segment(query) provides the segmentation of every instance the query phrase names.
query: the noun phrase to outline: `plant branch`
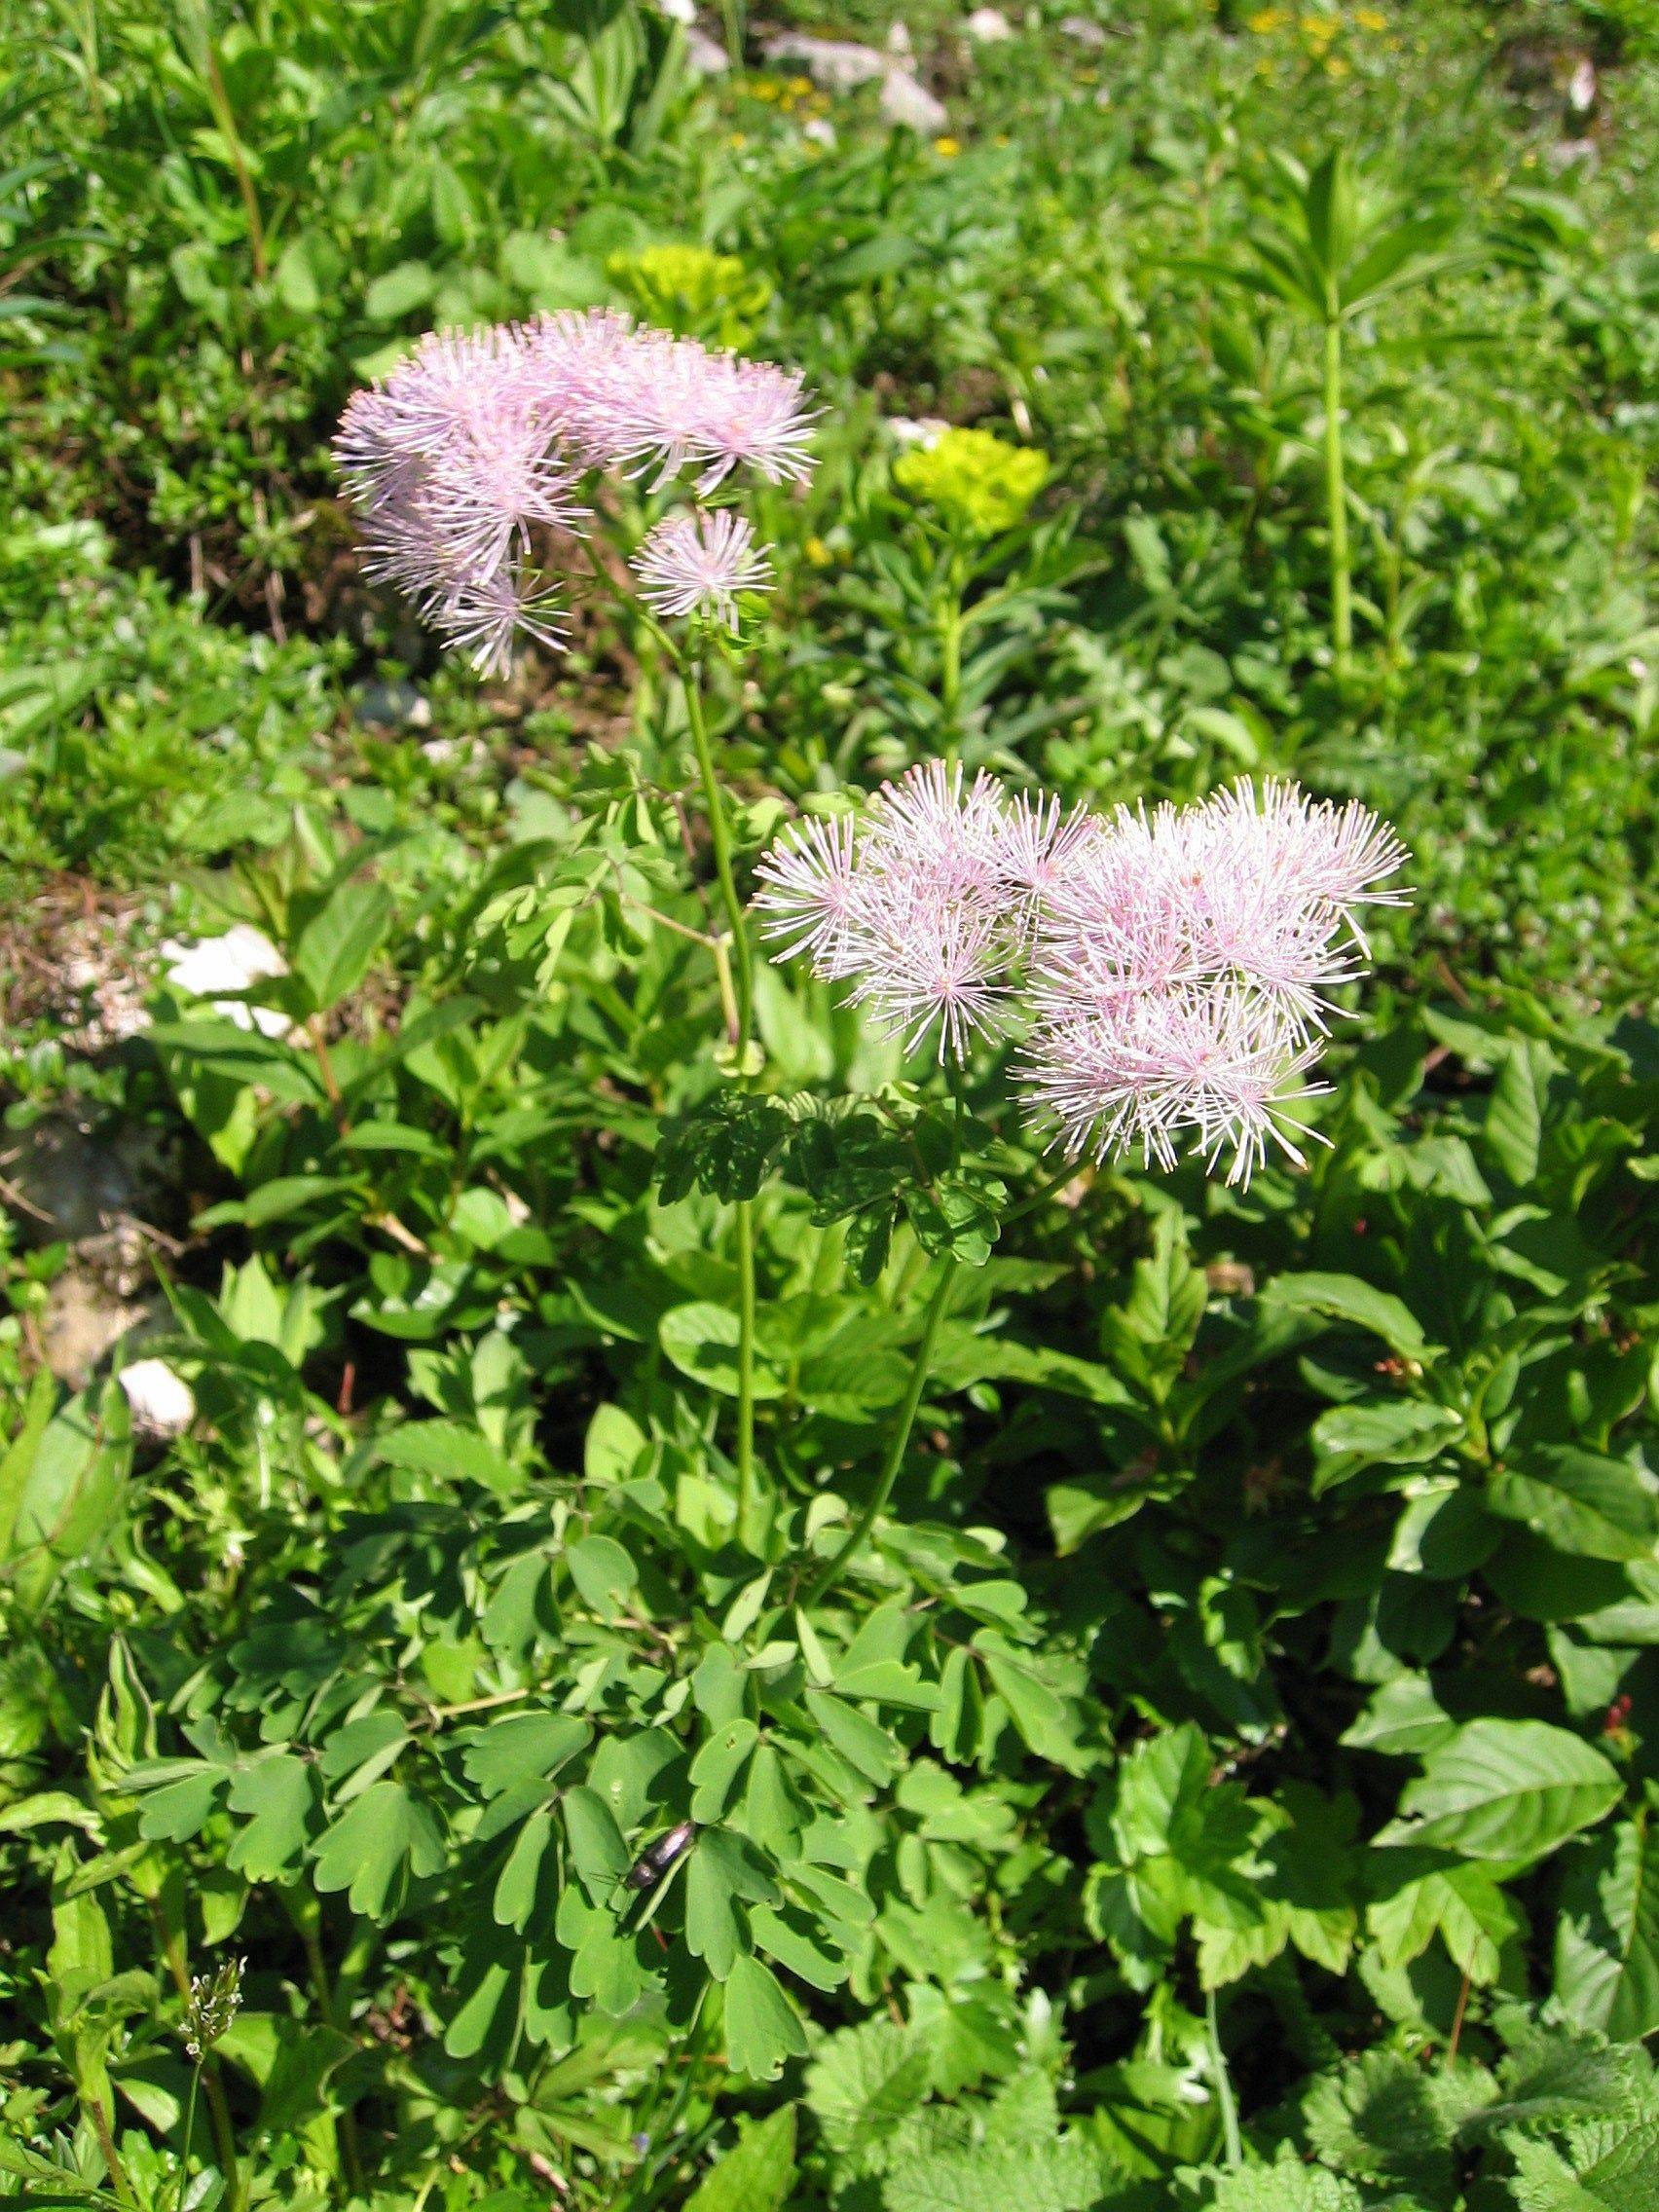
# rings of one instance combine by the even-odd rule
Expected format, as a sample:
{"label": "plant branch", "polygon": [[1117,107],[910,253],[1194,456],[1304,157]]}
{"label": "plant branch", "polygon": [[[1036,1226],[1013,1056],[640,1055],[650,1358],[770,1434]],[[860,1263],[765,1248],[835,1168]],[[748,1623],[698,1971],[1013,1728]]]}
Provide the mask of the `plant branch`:
{"label": "plant branch", "polygon": [[1224,2140],[1226,2160],[1230,2169],[1237,2169],[1242,2163],[1242,2147],[1235,2102],[1219,2033],[1216,1993],[1211,1989],[1205,1993],[1205,2019],[1209,2060],[1215,2082]]}
{"label": "plant branch", "polygon": [[925,1316],[921,1336],[916,1348],[910,1381],[890,1439],[888,1450],[874,1489],[843,1545],[809,1582],[798,1603],[807,1608],[822,1600],[865,1545],[875,1523],[888,1502],[900,1472],[928,1377],[934,1348],[955,1280],[956,1263],[946,1257]]}

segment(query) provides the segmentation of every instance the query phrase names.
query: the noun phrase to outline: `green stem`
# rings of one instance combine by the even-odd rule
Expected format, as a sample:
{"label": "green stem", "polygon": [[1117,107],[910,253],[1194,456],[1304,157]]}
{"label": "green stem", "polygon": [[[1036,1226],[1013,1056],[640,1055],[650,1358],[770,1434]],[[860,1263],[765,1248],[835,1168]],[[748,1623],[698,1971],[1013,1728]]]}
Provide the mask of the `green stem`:
{"label": "green stem", "polygon": [[[753,1021],[754,978],[753,953],[744,910],[736,887],[724,801],[715,769],[701,695],[701,666],[695,659],[682,659],[680,664],[688,720],[702,784],[719,890],[726,916],[735,989],[733,1035],[739,1078],[744,1080]],[[736,1459],[738,1541],[746,1540],[754,1483],[756,1292],[754,1210],[751,1201],[741,1200],[735,1206],[740,1298]]]}
{"label": "green stem", "polygon": [[[313,1899],[311,1912],[298,1914],[298,1926],[319,2009],[325,2024],[339,2034],[350,2035],[349,2018],[338,2003],[320,1942],[319,1913]],[[354,2195],[364,2194],[364,2177],[354,2115],[348,2106],[339,2115],[338,2128],[341,2156],[349,2187]]]}
{"label": "green stem", "polygon": [[928,1378],[934,1347],[955,1280],[955,1263],[947,1258],[942,1264],[940,1278],[928,1308],[915,1353],[909,1384],[891,1436],[888,1451],[872,1493],[842,1546],[808,1584],[798,1603],[806,1608],[821,1601],[865,1544],[895,1487]]}
{"label": "green stem", "polygon": [[203,11],[203,41],[209,105],[229,150],[247,223],[254,280],[263,284],[268,272],[266,238],[259,205],[235,115],[224,81],[218,55]]}
{"label": "green stem", "polygon": [[1324,463],[1330,553],[1332,633],[1335,668],[1339,674],[1346,673],[1352,645],[1351,577],[1343,442],[1343,348],[1341,319],[1333,313],[1326,319],[1324,350]]}
{"label": "green stem", "polygon": [[1242,2165],[1242,2148],[1236,2108],[1219,2032],[1216,1994],[1212,1989],[1205,1995],[1205,2017],[1209,2058],[1215,2081],[1223,2131],[1226,2160],[1229,2168],[1235,2169]]}
{"label": "green stem", "polygon": [[221,2077],[215,2060],[209,2056],[203,2061],[209,2112],[216,2151],[225,2184],[224,2202],[228,2212],[239,2212],[242,2199],[234,2127]]}
{"label": "green stem", "polygon": [[1002,1231],[1039,1209],[1045,1202],[1076,1178],[1079,1172],[1078,1161],[1068,1161],[1057,1173],[1045,1181],[1032,1196],[1011,1211],[999,1217]]}
{"label": "green stem", "polygon": [[945,592],[940,608],[939,622],[940,658],[940,696],[945,738],[944,758],[952,764],[957,757],[961,733],[961,655],[964,621],[962,566],[960,556],[953,551],[947,564]]}
{"label": "green stem", "polygon": [[114,2193],[124,2206],[134,2206],[135,2198],[117,2154],[110,2119],[98,2097],[94,2094],[84,2099],[83,2108],[92,2122]]}
{"label": "green stem", "polygon": [[684,2063],[670,2108],[659,2130],[655,2122],[668,2074],[667,2066],[659,2067],[649,2103],[640,2121],[640,2132],[651,2139],[631,2178],[617,2212],[634,2212],[635,2206],[653,2193],[655,2183],[672,2159],[672,2139],[690,2096],[702,2052],[705,2019],[712,1983],[705,1983],[685,2038]]}
{"label": "green stem", "polygon": [[724,801],[715,769],[701,695],[700,665],[696,660],[682,660],[681,672],[688,720],[702,784],[720,896],[730,933],[737,996],[737,1027],[733,1038],[740,1065],[747,1052],[753,1018],[754,966],[744,910],[736,888]]}
{"label": "green stem", "polygon": [[173,2212],[182,2212],[188,2184],[190,2149],[197,2108],[202,2067],[199,2061],[193,2069],[184,2121],[180,2155],[180,2174]]}
{"label": "green stem", "polygon": [[739,1282],[739,1338],[736,1533],[740,1545],[747,1540],[751,1513],[754,1472],[755,1387],[754,1355],[756,1327],[756,1310],[753,1201],[740,1199],[736,1204],[736,1231]]}

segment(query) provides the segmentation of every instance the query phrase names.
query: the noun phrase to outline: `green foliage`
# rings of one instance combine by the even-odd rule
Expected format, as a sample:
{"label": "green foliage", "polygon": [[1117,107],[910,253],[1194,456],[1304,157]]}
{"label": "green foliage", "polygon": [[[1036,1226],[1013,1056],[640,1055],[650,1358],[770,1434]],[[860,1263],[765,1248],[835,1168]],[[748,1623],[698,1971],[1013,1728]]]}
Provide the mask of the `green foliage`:
{"label": "green foliage", "polygon": [[[918,65],[953,103],[942,146],[781,75],[692,76],[685,27],[632,3],[20,1],[0,201],[3,1154],[0,1245],[0,2198],[33,2204],[602,2212],[1637,2212],[1657,2204],[1659,1475],[1654,841],[1655,96],[1641,8],[1121,5],[1080,35],[1057,6],[969,52],[954,17],[909,15]],[[1412,843],[1416,903],[1378,928],[1379,988],[1335,1053],[1306,1174],[1273,1167],[1242,1194],[1120,1162],[1052,1188],[992,1073],[961,1090],[786,973],[762,973],[743,1056],[683,720],[657,636],[623,613],[581,623],[567,656],[478,686],[361,581],[323,449],[347,391],[431,326],[594,305],[799,365],[822,411],[816,484],[758,503],[779,585],[708,683],[742,887],[777,824],[944,752],[1101,807],[1280,772],[1384,809]],[[243,927],[273,954],[246,987],[191,995],[162,947]],[[1334,654],[1326,340],[1336,330],[1352,650]],[[181,2036],[192,1977],[247,1958],[241,2011],[196,2076]],[[131,1335],[59,1377],[68,1312],[100,1272]],[[193,1395],[177,1434],[147,1427],[120,1382],[162,1357]],[[42,1186],[37,1157],[69,1126],[87,1189]],[[746,1379],[740,1218],[754,1238],[756,1358]],[[658,511],[636,481],[609,517],[626,547]],[[861,4],[824,29],[887,39],[890,12]],[[145,1182],[102,1187],[142,1136]]]}

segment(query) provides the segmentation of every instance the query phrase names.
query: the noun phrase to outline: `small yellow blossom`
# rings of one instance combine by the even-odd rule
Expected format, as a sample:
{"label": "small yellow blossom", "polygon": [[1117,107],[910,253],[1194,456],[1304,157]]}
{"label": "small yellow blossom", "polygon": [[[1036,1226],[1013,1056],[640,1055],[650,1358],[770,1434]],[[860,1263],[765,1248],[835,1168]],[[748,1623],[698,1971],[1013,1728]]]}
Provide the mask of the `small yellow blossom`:
{"label": "small yellow blossom", "polygon": [[1381,10],[1366,6],[1355,9],[1353,20],[1358,27],[1369,32],[1380,32],[1388,28],[1388,18]]}
{"label": "small yellow blossom", "polygon": [[822,537],[815,535],[808,536],[804,544],[804,552],[809,564],[815,568],[822,569],[833,565],[834,556],[830,548]]}
{"label": "small yellow blossom", "polygon": [[1650,249],[1659,251],[1659,229],[1655,229],[1647,235],[1646,243]]}
{"label": "small yellow blossom", "polygon": [[940,156],[947,159],[955,157],[961,150],[960,142],[954,136],[942,135],[934,140],[934,150]]}
{"label": "small yellow blossom", "polygon": [[1323,66],[1327,75],[1336,79],[1346,77],[1349,72],[1349,63],[1343,57],[1336,55],[1330,55],[1325,58]]}
{"label": "small yellow blossom", "polygon": [[747,135],[742,132],[735,131],[729,134],[727,143],[733,150],[740,150],[747,146]]}
{"label": "small yellow blossom", "polygon": [[805,99],[811,95],[814,89],[811,79],[801,74],[789,79],[786,90],[796,99]]}
{"label": "small yellow blossom", "polygon": [[1268,7],[1258,11],[1246,19],[1246,28],[1258,35],[1270,35],[1281,27],[1288,18],[1284,9],[1277,7]]}

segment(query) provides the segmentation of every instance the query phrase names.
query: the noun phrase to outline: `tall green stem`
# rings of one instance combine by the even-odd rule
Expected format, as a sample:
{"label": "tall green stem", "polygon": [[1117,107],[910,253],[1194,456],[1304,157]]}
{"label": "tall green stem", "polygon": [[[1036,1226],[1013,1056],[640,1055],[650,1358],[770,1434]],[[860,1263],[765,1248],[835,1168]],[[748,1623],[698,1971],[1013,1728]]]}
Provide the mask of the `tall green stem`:
{"label": "tall green stem", "polygon": [[1226,2160],[1229,2167],[1235,2169],[1242,2165],[1242,2148],[1236,2107],[1219,2033],[1216,1993],[1212,1990],[1205,1993],[1205,2015],[1209,2060],[1215,2083],[1223,2132]]}
{"label": "tall green stem", "polygon": [[1340,675],[1347,672],[1352,641],[1351,577],[1343,442],[1343,347],[1341,318],[1329,313],[1325,325],[1324,359],[1324,460],[1330,557],[1332,635],[1335,668]]}
{"label": "tall green stem", "polygon": [[715,769],[701,695],[701,664],[693,659],[682,661],[681,671],[687,717],[702,784],[719,886],[730,935],[737,994],[737,1031],[731,1041],[736,1048],[740,1064],[746,1053],[753,1022],[754,964],[744,910],[736,888],[724,801]]}
{"label": "tall green stem", "polygon": [[193,2069],[183,2127],[180,2155],[180,2172],[173,2212],[183,2212],[189,2173],[190,2148],[196,2115],[202,2069],[199,2061]]}
{"label": "tall green stem", "polygon": [[735,1529],[740,1545],[747,1539],[751,1516],[754,1481],[755,1380],[754,1372],[756,1309],[753,1201],[739,1200],[736,1204],[736,1234],[739,1284],[739,1346],[736,1470],[737,1482]]}
{"label": "tall green stem", "polygon": [[940,698],[945,737],[944,755],[947,761],[954,762],[959,753],[961,733],[961,656],[965,616],[963,603],[965,585],[961,554],[953,549],[945,567],[945,586],[939,611],[940,657]]}
{"label": "tall green stem", "polygon": [[[753,953],[745,914],[736,887],[724,800],[715,770],[701,693],[701,666],[695,659],[680,662],[687,716],[704,794],[719,890],[728,927],[735,985],[735,1024],[732,1039],[740,1077],[744,1074],[753,1023],[754,977]],[[740,1199],[735,1206],[739,1283],[736,1532],[741,1543],[748,1530],[754,1484],[756,1290],[753,1202]]]}
{"label": "tall green stem", "polygon": [[825,1596],[866,1543],[876,1521],[885,1508],[896,1484],[928,1378],[934,1347],[954,1283],[956,1263],[948,1258],[942,1262],[940,1278],[929,1305],[915,1354],[909,1382],[874,1490],[842,1546],[812,1579],[801,1596],[800,1604],[809,1607]]}

